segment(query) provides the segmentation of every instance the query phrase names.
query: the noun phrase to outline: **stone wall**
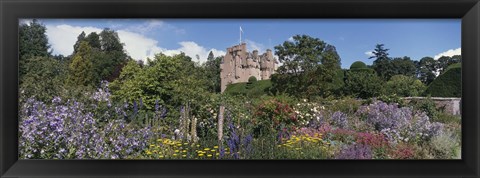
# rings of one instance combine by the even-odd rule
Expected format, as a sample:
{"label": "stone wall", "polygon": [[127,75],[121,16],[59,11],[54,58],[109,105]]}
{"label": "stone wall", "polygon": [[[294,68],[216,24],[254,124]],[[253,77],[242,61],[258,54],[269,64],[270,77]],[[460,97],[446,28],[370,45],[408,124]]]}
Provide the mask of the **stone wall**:
{"label": "stone wall", "polygon": [[264,80],[269,79],[274,72],[276,61],[273,56],[272,51],[268,49],[265,53],[259,55],[257,50],[252,51],[252,53],[249,53],[246,48],[246,43],[242,43],[228,48],[223,60],[220,66],[221,70],[221,93],[225,90],[227,85],[230,84],[244,82],[248,82],[248,79],[253,76],[258,80]]}
{"label": "stone wall", "polygon": [[[461,115],[461,98],[449,98],[435,97],[431,97],[431,98],[435,103],[437,107],[444,110],[444,112],[455,115]],[[425,97],[406,97],[403,99],[407,102],[409,102],[413,100],[423,100],[427,98]]]}

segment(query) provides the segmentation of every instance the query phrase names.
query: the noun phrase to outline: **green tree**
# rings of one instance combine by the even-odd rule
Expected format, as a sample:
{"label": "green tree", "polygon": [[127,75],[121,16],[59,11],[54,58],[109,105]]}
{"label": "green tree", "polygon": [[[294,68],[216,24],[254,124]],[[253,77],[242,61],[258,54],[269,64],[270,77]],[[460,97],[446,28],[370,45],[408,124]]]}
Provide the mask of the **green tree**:
{"label": "green tree", "polygon": [[32,66],[27,64],[27,60],[31,58],[38,57],[47,57],[51,55],[49,51],[48,51],[50,47],[48,43],[48,39],[45,33],[47,28],[37,20],[35,19],[28,24],[20,24],[19,27],[19,67],[20,83],[22,83],[21,77],[26,74],[26,66]]}
{"label": "green tree", "polygon": [[209,91],[213,93],[219,93],[221,92],[221,88],[220,84],[221,82],[220,73],[221,71],[220,66],[222,59],[223,61],[223,56],[218,57],[214,58],[210,58],[210,54],[209,57],[205,63],[204,64],[204,71],[207,82],[208,90]]}
{"label": "green tree", "polygon": [[214,55],[212,51],[210,51],[207,58],[207,62],[209,60],[214,60],[215,56],[214,58]]}
{"label": "green tree", "polygon": [[416,70],[416,66],[415,64],[409,57],[405,56],[406,57],[398,58],[392,58],[394,59],[390,61],[391,63],[391,67],[390,71],[394,71],[392,73],[387,75],[387,78],[390,78],[395,75],[396,75],[415,76]]}
{"label": "green tree", "polygon": [[345,93],[354,97],[363,98],[365,99],[373,97],[377,97],[383,94],[384,82],[375,72],[374,70],[370,69],[364,70],[351,70],[346,72],[345,81]]}
{"label": "green tree", "polygon": [[435,60],[431,57],[425,57],[421,59],[419,60],[421,61],[416,62],[416,68],[417,68],[416,72],[417,78],[425,84],[427,85],[431,83],[436,77],[437,67],[437,61]]}
{"label": "green tree", "polygon": [[110,82],[117,78],[119,76],[121,68],[125,65],[129,57],[123,50],[123,44],[121,43],[117,33],[114,31],[108,29],[104,29],[99,36],[96,32],[89,33],[86,37],[84,31],[77,37],[77,41],[74,46],[75,52],[76,54],[79,47],[82,42],[86,42],[91,49],[89,53],[91,57],[92,67],[94,71],[93,82],[95,85],[99,85],[101,80],[106,80]]}
{"label": "green tree", "polygon": [[90,33],[88,36],[86,36],[84,40],[87,41],[92,48],[101,49],[101,45],[100,36],[95,32]]}
{"label": "green tree", "polygon": [[372,51],[373,55],[368,59],[375,59],[373,62],[372,68],[377,72],[377,74],[381,76],[382,78],[387,79],[391,76],[392,76],[393,71],[392,70],[392,66],[390,62],[389,52],[388,54],[389,49],[384,48],[384,44],[377,44],[374,50]]}
{"label": "green tree", "polygon": [[177,109],[181,106],[188,102],[191,103],[190,108],[201,102],[196,103],[191,101],[201,101],[202,96],[207,91],[205,81],[200,74],[201,71],[189,57],[182,53],[174,56],[167,56],[163,54],[156,54],[154,60],[149,60],[148,64],[142,68],[135,61],[129,61],[122,71],[118,79],[111,83],[114,99],[118,101],[126,101],[131,103],[142,98],[145,107],[149,109],[153,109],[157,100],[162,105]]}
{"label": "green tree", "polygon": [[400,75],[394,75],[396,76],[392,76],[388,82],[386,82],[386,88],[387,94],[405,97],[415,96],[419,96],[423,94],[426,88],[426,86],[419,80],[415,78],[410,76]]}
{"label": "green tree", "polygon": [[456,63],[460,63],[462,59],[461,55],[456,55],[451,57],[447,56],[444,56],[440,57],[437,61],[437,69],[439,70],[440,74],[444,73],[446,71],[447,67],[451,65]]}
{"label": "green tree", "polygon": [[286,93],[295,96],[303,97],[307,96],[311,97],[316,96],[326,96],[332,93],[334,80],[338,70],[340,70],[340,59],[333,46],[327,44],[320,39],[311,37],[306,35],[297,35],[293,37],[293,41],[286,41],[281,45],[275,46],[275,54],[278,55],[280,62],[284,64],[277,69],[277,74],[273,75],[272,78],[273,88],[274,92]]}
{"label": "green tree", "polygon": [[83,32],[78,35],[80,36],[77,36],[77,40],[73,47],[74,48],[74,52],[72,53],[76,53],[77,52],[79,47],[80,47],[80,43],[85,41],[86,35],[84,31],[81,31]]}
{"label": "green tree", "polygon": [[69,74],[67,82],[69,84],[72,86],[89,86],[93,84],[94,75],[94,71],[92,67],[93,66],[92,62],[91,49],[87,42],[81,42],[78,49],[77,53],[73,54],[72,60],[69,66]]}
{"label": "green tree", "polygon": [[27,60],[25,67],[29,69],[22,79],[20,86],[20,92],[21,98],[27,97],[25,98],[33,97],[41,101],[46,102],[50,102],[55,96],[59,96],[63,88],[63,84],[67,72],[66,69],[60,61],[47,57],[34,57]]}
{"label": "green tree", "polygon": [[117,32],[108,28],[106,28],[102,30],[102,31],[99,35],[101,39],[100,43],[102,51],[123,51],[123,45],[120,41],[120,39]]}

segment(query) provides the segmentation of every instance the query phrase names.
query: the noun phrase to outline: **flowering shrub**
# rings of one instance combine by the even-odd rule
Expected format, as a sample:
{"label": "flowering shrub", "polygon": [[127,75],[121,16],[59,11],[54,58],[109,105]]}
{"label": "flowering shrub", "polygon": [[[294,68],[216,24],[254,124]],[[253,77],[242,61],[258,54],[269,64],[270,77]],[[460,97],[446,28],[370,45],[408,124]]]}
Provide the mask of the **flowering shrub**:
{"label": "flowering shrub", "polygon": [[331,119],[332,117],[333,125],[338,127],[341,128],[347,128],[348,124],[347,117],[347,115],[339,111],[338,111],[334,113],[333,112]]}
{"label": "flowering shrub", "polygon": [[392,152],[390,156],[391,156],[392,159],[413,159],[415,155],[415,150],[412,146],[404,144],[398,144]]}
{"label": "flowering shrub", "polygon": [[190,142],[184,142],[167,138],[159,138],[154,142],[150,143],[148,149],[145,150],[145,158],[158,159],[220,159],[225,157],[221,156],[222,152],[226,155],[229,155],[229,148],[222,149],[217,145],[210,147],[206,147],[196,143]]}
{"label": "flowering shrub", "polygon": [[300,158],[305,159],[315,159],[324,158],[322,159],[328,158],[333,154],[332,149],[330,146],[330,142],[322,139],[322,134],[318,133],[300,134],[297,132],[298,135],[294,135],[287,139],[283,142],[277,146],[279,150],[281,156],[278,156],[278,158],[283,159],[287,158],[300,159]]}
{"label": "flowering shrub", "polygon": [[295,126],[300,122],[292,107],[285,101],[282,101],[278,99],[268,99],[270,100],[263,101],[256,109],[254,113],[253,120],[253,124],[255,128],[255,133],[258,135],[268,134],[275,133],[275,134],[279,131],[285,128],[289,131],[295,130]]}
{"label": "flowering shrub", "polygon": [[386,135],[389,141],[395,143],[402,141],[406,142],[411,141],[415,142],[431,138],[432,136],[437,135],[442,131],[443,124],[436,122],[430,122],[428,116],[424,113],[413,113],[411,108],[405,107],[399,108],[397,104],[388,104],[380,101],[376,101],[369,105],[363,106],[356,112],[367,121],[366,122],[374,126],[376,130],[381,132]]}
{"label": "flowering shrub", "polygon": [[372,159],[372,151],[370,147],[366,145],[360,144],[351,144],[353,145],[349,145],[340,151],[341,152],[337,154],[335,158],[338,159]]}
{"label": "flowering shrub", "polygon": [[367,145],[373,148],[379,148],[388,146],[388,141],[383,134],[373,133],[357,133],[356,136],[356,142],[362,144]]}
{"label": "flowering shrub", "polygon": [[[53,105],[49,106],[34,99],[28,99],[21,107],[19,131],[20,129],[19,144],[20,158],[29,159],[84,159],[86,158],[101,159],[136,158],[146,146],[148,141],[151,137],[152,133],[148,127],[144,128],[136,128],[129,125],[123,120],[114,120],[108,121],[104,126],[94,120],[94,114],[86,109],[84,104],[71,100],[69,100],[62,104],[61,98],[57,97],[52,100]],[[119,114],[125,111],[119,110]]]}

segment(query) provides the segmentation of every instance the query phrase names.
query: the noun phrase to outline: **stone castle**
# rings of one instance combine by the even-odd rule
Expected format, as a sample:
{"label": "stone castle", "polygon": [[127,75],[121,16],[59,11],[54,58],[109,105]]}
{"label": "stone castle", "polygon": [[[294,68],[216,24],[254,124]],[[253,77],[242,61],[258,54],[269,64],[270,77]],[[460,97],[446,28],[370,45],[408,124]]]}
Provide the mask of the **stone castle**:
{"label": "stone castle", "polygon": [[248,82],[248,79],[253,76],[258,80],[264,80],[269,79],[274,72],[275,68],[275,64],[279,64],[273,56],[272,51],[269,49],[261,55],[258,54],[258,50],[253,50],[252,53],[249,53],[246,48],[246,43],[242,43],[228,48],[223,60],[220,66],[221,70],[221,92],[225,91],[228,84],[238,83],[243,82]]}

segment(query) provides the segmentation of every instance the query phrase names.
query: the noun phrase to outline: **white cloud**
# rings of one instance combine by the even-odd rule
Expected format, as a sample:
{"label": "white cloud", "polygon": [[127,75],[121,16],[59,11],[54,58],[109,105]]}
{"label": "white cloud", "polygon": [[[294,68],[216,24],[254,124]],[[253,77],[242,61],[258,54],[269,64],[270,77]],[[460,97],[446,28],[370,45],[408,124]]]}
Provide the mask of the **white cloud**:
{"label": "white cloud", "polygon": [[365,51],[367,52],[363,53],[369,57],[374,56],[374,55],[373,51]]}
{"label": "white cloud", "polygon": [[165,21],[155,19],[149,20],[141,25],[131,26],[128,27],[124,30],[138,33],[143,34],[157,30],[167,30],[175,32],[177,34],[184,34],[187,32],[184,30],[174,26],[164,22]]}
{"label": "white cloud", "polygon": [[33,19],[19,19],[19,24],[26,24],[29,25],[32,21],[33,23]]}
{"label": "white cloud", "polygon": [[[190,41],[181,42],[179,43],[181,47],[177,49],[166,49],[159,46],[157,40],[149,38],[137,32],[129,31],[132,29],[118,30],[117,31],[121,42],[125,44],[124,49],[134,60],[144,60],[148,57],[153,59],[154,54],[162,52],[167,55],[180,54],[178,53],[183,52],[190,57],[196,62],[196,55],[198,54],[201,62],[205,62],[211,50],[215,56],[225,55],[225,51],[214,49],[208,49],[194,42]],[[60,54],[67,56],[73,53],[73,46],[76,41],[79,34],[83,31],[87,34],[94,32],[99,33],[103,30],[95,27],[85,27],[65,25],[59,25],[55,26],[47,25],[47,31],[46,33],[53,50],[53,54]],[[164,22],[160,23],[155,21],[149,24],[151,28],[156,28]]]}
{"label": "white cloud", "polygon": [[455,55],[461,55],[461,48],[456,48],[458,49],[450,49],[446,51],[440,53],[434,56],[435,61],[436,60],[443,56],[446,56],[451,57]]}
{"label": "white cloud", "polygon": [[254,41],[247,39],[245,41],[247,45],[247,50],[251,52],[252,51],[254,50],[258,50],[260,54],[261,53],[262,53],[266,51],[266,46],[264,44],[258,43]]}
{"label": "white cloud", "polygon": [[197,55],[200,56],[198,60],[202,63],[206,61],[208,57],[209,52],[212,51],[215,57],[221,56],[226,54],[226,52],[224,51],[212,48],[213,49],[206,49],[205,47],[201,46],[196,43],[192,41],[184,41],[179,43],[181,46],[180,48],[171,50],[166,50],[162,51],[164,54],[169,55],[180,54],[178,53],[184,52],[187,56],[191,57],[193,61],[197,61]]}
{"label": "white cloud", "polygon": [[292,36],[288,38],[287,41],[293,42],[294,40],[293,36]]}
{"label": "white cloud", "polygon": [[78,35],[83,31],[87,34],[94,32],[100,33],[103,30],[95,27],[82,27],[66,25],[58,25],[56,26],[46,25],[47,31],[46,29],[46,34],[53,50],[53,54],[61,54],[65,56],[69,55],[73,53],[73,46],[77,40]]}

